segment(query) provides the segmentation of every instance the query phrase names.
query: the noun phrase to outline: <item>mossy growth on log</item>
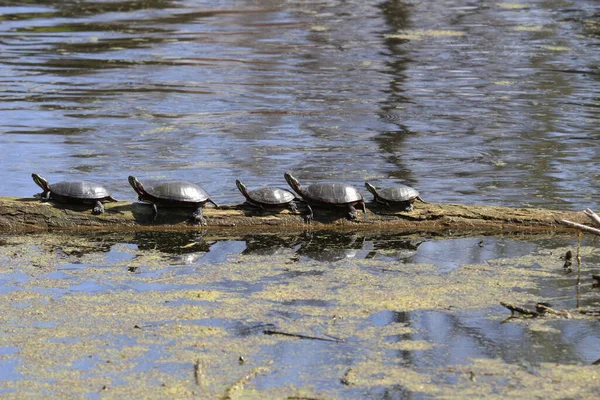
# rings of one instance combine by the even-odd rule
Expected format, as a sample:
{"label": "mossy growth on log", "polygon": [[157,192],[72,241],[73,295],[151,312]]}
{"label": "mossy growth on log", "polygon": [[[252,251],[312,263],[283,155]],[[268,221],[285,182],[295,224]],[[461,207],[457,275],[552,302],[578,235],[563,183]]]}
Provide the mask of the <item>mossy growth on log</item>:
{"label": "mossy growth on log", "polygon": [[0,231],[81,230],[189,230],[197,229],[216,230],[263,230],[267,231],[286,230],[323,229],[377,230],[401,233],[417,232],[446,233],[484,232],[489,233],[563,231],[568,230],[557,222],[564,219],[582,223],[588,219],[582,212],[560,211],[532,208],[517,208],[494,206],[427,203],[417,203],[414,210],[410,212],[397,211],[378,204],[368,203],[366,216],[361,211],[356,220],[348,220],[344,208],[315,208],[315,219],[309,226],[305,221],[306,208],[301,203],[297,214],[287,209],[263,210],[246,204],[226,205],[219,208],[208,206],[203,210],[208,223],[204,228],[190,223],[189,218],[194,209],[180,209],[160,208],[157,219],[153,219],[152,206],[142,203],[118,202],[105,204],[105,213],[93,216],[90,207],[52,202],[42,202],[33,198],[0,197]]}

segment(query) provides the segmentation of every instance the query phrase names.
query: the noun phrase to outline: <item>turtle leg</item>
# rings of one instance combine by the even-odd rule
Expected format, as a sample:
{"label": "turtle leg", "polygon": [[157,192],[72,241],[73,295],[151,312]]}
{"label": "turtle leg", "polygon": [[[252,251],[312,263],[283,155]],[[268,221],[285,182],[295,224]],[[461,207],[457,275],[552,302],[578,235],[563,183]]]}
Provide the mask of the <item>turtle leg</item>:
{"label": "turtle leg", "polygon": [[203,206],[201,205],[192,213],[191,218],[195,223],[202,225],[206,225],[207,223],[206,219],[203,216]]}
{"label": "turtle leg", "polygon": [[153,210],[152,219],[153,223],[156,220],[158,213],[157,205],[154,203],[152,203]]}
{"label": "turtle leg", "polygon": [[366,209],[366,205],[364,201],[359,202],[361,203],[357,203],[362,206],[362,210],[364,214],[364,219],[367,220],[368,220],[368,217]]}
{"label": "turtle leg", "polygon": [[92,213],[96,215],[98,214],[102,214],[104,211],[104,207],[101,201],[98,200],[94,205],[94,207],[92,211]]}
{"label": "turtle leg", "polygon": [[43,191],[43,192],[36,195],[36,197],[39,197],[42,202],[49,201],[50,199],[50,191]]}
{"label": "turtle leg", "polygon": [[407,212],[409,212],[413,210],[414,208],[413,204],[411,203],[413,202],[408,202],[404,207],[404,211]]}
{"label": "turtle leg", "polygon": [[348,218],[352,220],[356,219],[357,217],[357,211],[353,205],[351,204],[349,204],[348,207]]}
{"label": "turtle leg", "polygon": [[304,216],[306,223],[310,224],[313,221],[314,215],[312,208],[307,202],[306,205],[306,206],[308,210],[308,213]]}
{"label": "turtle leg", "polygon": [[289,203],[289,207],[293,214],[298,212],[298,207],[294,200]]}

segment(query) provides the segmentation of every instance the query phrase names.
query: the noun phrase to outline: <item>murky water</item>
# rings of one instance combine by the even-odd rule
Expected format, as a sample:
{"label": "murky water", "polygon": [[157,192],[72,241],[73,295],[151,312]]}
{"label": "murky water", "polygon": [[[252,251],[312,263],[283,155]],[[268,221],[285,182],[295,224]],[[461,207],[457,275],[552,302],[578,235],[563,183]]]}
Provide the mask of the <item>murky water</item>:
{"label": "murky water", "polygon": [[[499,305],[500,300],[532,307],[534,301],[550,302],[555,309],[597,309],[600,303],[591,275],[600,273],[596,240],[582,242],[583,273],[564,270],[561,255],[574,244],[572,238],[461,238],[437,240],[407,236],[313,232],[289,235],[247,236],[226,240],[187,233],[155,233],[60,236],[55,234],[3,237],[0,248],[0,299],[4,332],[0,344],[0,393],[6,396],[42,392],[51,395],[80,393],[83,397],[96,398],[106,389],[112,396],[131,395],[131,388],[141,387],[141,397],[166,396],[178,387],[178,398],[194,397],[193,361],[197,358],[206,361],[205,397],[213,398],[253,368],[269,365],[248,384],[267,397],[285,398],[304,389],[307,398],[400,398],[439,395],[438,390],[460,390],[462,380],[481,391],[508,393],[517,375],[496,368],[515,368],[525,374],[521,395],[526,395],[528,384],[565,394],[573,389],[571,379],[562,375],[566,388],[549,381],[544,376],[559,365],[587,367],[600,358],[600,331],[597,320],[555,317],[507,320],[510,312]],[[382,378],[399,368],[403,375],[415,373],[419,376],[391,384]],[[490,372],[473,364],[478,359],[500,364]],[[57,389],[73,378],[71,389]],[[589,372],[582,368],[577,374],[580,380]],[[45,372],[32,374],[32,366]],[[278,333],[305,337],[280,337]],[[588,393],[583,385],[578,393]]]}
{"label": "murky water", "polygon": [[145,178],[183,178],[203,183],[217,201],[227,203],[241,200],[233,182],[238,177],[251,186],[272,183],[284,184],[282,173],[292,169],[302,180],[338,179],[361,185],[367,179],[377,183],[397,181],[415,185],[431,200],[509,205],[529,204],[572,209],[598,205],[594,194],[600,190],[596,152],[599,115],[600,20],[597,1],[530,1],[518,3],[363,1],[47,1],[37,5],[28,1],[11,1],[0,6],[0,141],[1,195],[29,196],[37,190],[29,175],[34,170],[54,181],[76,177],[105,181],[120,199],[136,198],[125,180],[129,173]]}
{"label": "murky water", "polygon": [[[361,187],[366,179],[376,184],[399,182],[414,185],[429,201],[536,206],[565,209],[599,208],[598,139],[600,115],[600,6],[594,0],[501,2],[439,1],[204,1],[200,0],[76,1],[22,1],[0,2],[0,196],[29,196],[40,191],[29,176],[35,171],[53,181],[82,178],[104,182],[120,200],[136,199],[126,179],[130,173],[144,179],[178,178],[201,183],[218,203],[242,202],[234,183],[238,177],[251,187],[267,184],[285,185],[282,173],[291,169],[301,181],[339,179]],[[441,395],[428,385],[453,389],[493,379],[491,394],[499,387],[527,388],[530,381],[508,379],[523,370],[537,384],[569,396],[551,383],[545,364],[588,365],[600,358],[597,321],[558,319],[542,323],[500,323],[508,314],[496,298],[460,308],[461,291],[453,293],[451,304],[434,303],[411,307],[374,307],[361,304],[361,294],[352,293],[357,304],[337,306],[345,297],[326,299],[345,280],[344,268],[377,280],[365,288],[383,298],[397,295],[384,278],[406,276],[425,288],[438,288],[470,268],[487,268],[498,286],[511,277],[499,275],[505,267],[515,273],[540,273],[539,282],[499,294],[548,301],[558,308],[598,307],[598,288],[589,283],[589,275],[597,272],[598,253],[590,249],[586,255],[586,280],[578,286],[576,274],[563,271],[559,254],[574,245],[574,238],[535,239],[481,238],[446,239],[311,232],[299,234],[210,239],[196,234],[139,233],[129,237],[105,235],[91,248],[47,244],[41,238],[32,249],[51,257],[25,262],[26,253],[5,254],[0,263],[0,295],[10,302],[10,317],[2,316],[7,335],[0,337],[0,393],[9,395],[41,383],[27,374],[28,363],[43,353],[62,357],[60,366],[48,364],[46,369],[62,375],[50,376],[30,393],[55,393],[52,382],[69,382],[70,373],[94,387],[84,397],[99,398],[106,377],[114,387],[142,376],[154,385],[186,378],[198,349],[224,349],[259,340],[260,349],[252,348],[254,367],[273,358],[275,372],[254,379],[261,394],[286,385],[315,389],[305,397],[400,398]],[[79,340],[64,332],[52,332],[68,316],[95,310],[86,308],[51,319],[53,301],[63,306],[78,295],[102,305],[108,299],[136,305],[136,296],[178,294],[164,301],[182,309],[201,300],[184,298],[191,290],[216,291],[226,298],[218,304],[240,310],[239,295],[251,299],[240,307],[259,307],[263,321],[240,315],[221,315],[211,302],[206,315],[176,320],[167,313],[142,317],[143,340],[110,325],[113,314],[90,314],[107,320],[108,328],[86,337],[86,341],[113,341],[111,346],[78,349]],[[347,344],[315,340],[264,341],[264,323],[298,329],[303,333],[346,332]],[[19,332],[30,339],[47,333],[52,343],[69,343],[82,352],[77,357],[36,351],[37,341],[18,342]],[[222,329],[226,346],[209,338],[183,340],[166,329],[191,327]],[[497,360],[518,370],[486,371],[481,378],[459,369],[476,359]],[[216,359],[212,359],[216,381],[230,383],[248,370],[232,371]],[[127,375],[95,368],[115,358],[114,349],[122,350]],[[272,291],[294,287],[296,281],[316,291],[279,300]],[[256,260],[271,260],[266,272],[234,270],[235,263],[261,268]],[[391,384],[378,366],[406,369]],[[349,369],[374,371],[369,387]],[[147,352],[138,357],[126,352],[137,344]],[[408,382],[404,377],[419,372],[429,377]],[[127,393],[128,397],[145,397],[148,393]],[[482,295],[497,289],[483,286]]]}

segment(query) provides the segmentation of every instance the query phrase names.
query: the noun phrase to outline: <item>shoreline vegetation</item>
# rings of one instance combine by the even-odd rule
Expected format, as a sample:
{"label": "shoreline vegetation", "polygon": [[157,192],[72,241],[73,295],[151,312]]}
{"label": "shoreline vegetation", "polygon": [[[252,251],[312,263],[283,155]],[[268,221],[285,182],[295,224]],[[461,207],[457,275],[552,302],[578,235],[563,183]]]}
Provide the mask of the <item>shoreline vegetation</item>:
{"label": "shoreline vegetation", "polygon": [[20,232],[56,230],[71,231],[83,230],[116,231],[186,230],[275,231],[322,230],[326,229],[341,230],[376,231],[404,233],[464,234],[471,232],[481,234],[568,232],[573,230],[560,222],[566,220],[581,224],[589,221],[585,213],[580,211],[562,211],[537,208],[518,208],[495,206],[430,203],[417,203],[414,210],[410,212],[397,211],[375,203],[367,202],[367,214],[360,213],[355,221],[347,220],[344,208],[315,208],[315,220],[308,225],[303,218],[307,207],[301,203],[297,214],[285,209],[262,210],[247,204],[226,205],[216,208],[209,206],[204,208],[204,214],[208,221],[207,225],[202,227],[188,222],[193,209],[160,208],[157,218],[153,222],[151,205],[142,203],[121,202],[105,203],[105,213],[93,216],[91,207],[53,202],[42,202],[34,198],[0,197],[0,232]]}

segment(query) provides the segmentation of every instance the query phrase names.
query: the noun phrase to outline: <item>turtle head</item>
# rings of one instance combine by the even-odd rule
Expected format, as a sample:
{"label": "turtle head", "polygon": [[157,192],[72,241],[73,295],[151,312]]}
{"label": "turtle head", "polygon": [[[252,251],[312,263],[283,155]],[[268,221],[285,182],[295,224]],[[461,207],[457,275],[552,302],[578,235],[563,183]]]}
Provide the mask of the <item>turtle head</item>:
{"label": "turtle head", "polygon": [[138,195],[141,201],[142,196],[146,193],[142,184],[137,178],[133,176],[129,176],[128,179],[129,182],[132,187]]}
{"label": "turtle head", "polygon": [[284,177],[286,181],[293,190],[300,195],[302,194],[302,189],[300,184],[298,180],[292,176],[290,172],[285,172]]}
{"label": "turtle head", "polygon": [[365,186],[367,190],[375,196],[377,195],[376,191],[377,192],[375,187],[369,183],[367,182],[365,182]]}
{"label": "turtle head", "polygon": [[32,173],[32,177],[35,183],[45,191],[43,192],[49,192],[50,190],[50,186],[47,180],[39,175],[34,173]]}
{"label": "turtle head", "polygon": [[247,188],[240,180],[236,180],[236,185],[239,191],[245,196],[247,196]]}

